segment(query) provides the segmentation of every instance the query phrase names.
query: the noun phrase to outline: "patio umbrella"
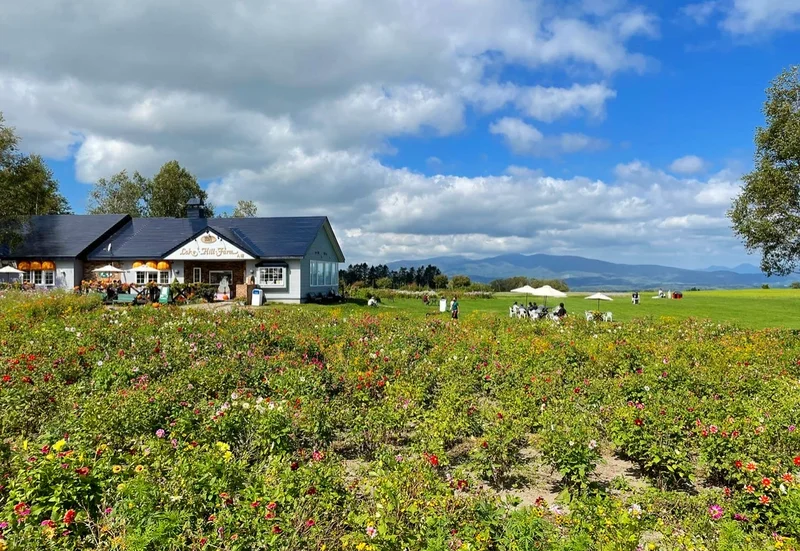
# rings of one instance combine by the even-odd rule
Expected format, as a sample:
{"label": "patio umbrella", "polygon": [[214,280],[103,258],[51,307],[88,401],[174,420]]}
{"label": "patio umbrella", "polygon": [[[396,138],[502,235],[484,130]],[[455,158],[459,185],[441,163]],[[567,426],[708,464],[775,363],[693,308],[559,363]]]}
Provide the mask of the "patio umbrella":
{"label": "patio umbrella", "polygon": [[547,298],[550,297],[562,298],[567,297],[567,294],[560,291],[548,285],[544,285],[544,286],[534,289],[532,293],[530,293],[534,296],[543,297],[545,298],[545,307],[547,304]]}
{"label": "patio umbrella", "polygon": [[16,275],[18,276],[25,273],[24,271],[15,268],[11,266],[6,266],[0,269],[0,274],[8,274],[6,281],[10,281],[11,275]]}
{"label": "patio umbrella", "polygon": [[124,270],[121,269],[109,264],[93,270],[92,271],[96,273],[124,273]]}
{"label": "patio umbrella", "polygon": [[143,272],[158,273],[159,271],[158,269],[150,267],[145,264],[144,264],[140,266],[132,269],[131,271],[138,272]]}
{"label": "patio umbrella", "polygon": [[601,293],[595,293],[595,294],[585,297],[586,300],[597,300],[597,305],[598,303],[597,309],[599,312],[600,306],[599,308],[599,303],[601,300],[604,301],[613,301],[613,299]]}
{"label": "patio umbrella", "polygon": [[525,286],[515,289],[514,289],[509,292],[519,294],[525,294],[526,296],[526,303],[527,301],[527,295],[532,295],[536,289],[535,289],[529,285],[525,285]]}

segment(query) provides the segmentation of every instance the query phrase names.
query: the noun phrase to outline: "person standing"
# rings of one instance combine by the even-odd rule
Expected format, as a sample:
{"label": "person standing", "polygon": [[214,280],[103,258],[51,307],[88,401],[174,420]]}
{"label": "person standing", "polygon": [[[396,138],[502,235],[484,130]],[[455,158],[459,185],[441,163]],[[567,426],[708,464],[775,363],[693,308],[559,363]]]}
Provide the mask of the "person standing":
{"label": "person standing", "polygon": [[452,319],[456,320],[458,319],[459,309],[459,305],[457,299],[458,298],[454,296],[451,303],[451,307]]}

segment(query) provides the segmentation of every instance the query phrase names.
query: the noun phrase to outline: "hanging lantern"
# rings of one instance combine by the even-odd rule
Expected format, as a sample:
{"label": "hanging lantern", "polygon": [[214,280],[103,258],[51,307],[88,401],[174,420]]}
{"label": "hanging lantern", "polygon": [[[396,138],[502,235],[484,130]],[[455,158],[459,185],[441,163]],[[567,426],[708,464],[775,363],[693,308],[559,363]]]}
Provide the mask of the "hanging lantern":
{"label": "hanging lantern", "polygon": [[161,271],[166,271],[170,270],[170,265],[168,262],[164,261],[159,261],[157,265],[157,269]]}
{"label": "hanging lantern", "polygon": [[30,262],[26,261],[22,261],[17,263],[17,269],[24,271],[28,271],[32,268]]}
{"label": "hanging lantern", "polygon": [[32,270],[37,271],[42,269],[42,266],[40,262],[38,261],[33,261],[32,263],[31,261],[30,268]]}
{"label": "hanging lantern", "polygon": [[157,262],[155,261],[149,261],[145,264],[149,267],[155,269],[157,269]]}
{"label": "hanging lantern", "polygon": [[141,261],[135,261],[131,267],[135,269],[140,267],[143,266],[143,262]]}
{"label": "hanging lantern", "polygon": [[47,270],[50,271],[55,270],[56,267],[53,261],[43,261],[41,265],[43,270]]}

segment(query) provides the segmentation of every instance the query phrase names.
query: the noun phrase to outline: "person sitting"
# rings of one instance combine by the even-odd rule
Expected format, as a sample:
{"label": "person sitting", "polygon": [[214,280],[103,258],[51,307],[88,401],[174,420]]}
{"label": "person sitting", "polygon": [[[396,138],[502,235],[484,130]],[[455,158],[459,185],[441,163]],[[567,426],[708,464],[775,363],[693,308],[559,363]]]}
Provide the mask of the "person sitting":
{"label": "person sitting", "polygon": [[367,305],[370,307],[377,307],[377,303],[378,304],[376,299],[374,296],[370,296],[369,301],[368,299]]}
{"label": "person sitting", "polygon": [[427,293],[423,295],[423,302],[426,306],[429,305],[429,297]]}
{"label": "person sitting", "polygon": [[566,316],[567,312],[565,308],[564,303],[560,303],[558,308],[555,313],[555,314],[558,318],[562,318]]}

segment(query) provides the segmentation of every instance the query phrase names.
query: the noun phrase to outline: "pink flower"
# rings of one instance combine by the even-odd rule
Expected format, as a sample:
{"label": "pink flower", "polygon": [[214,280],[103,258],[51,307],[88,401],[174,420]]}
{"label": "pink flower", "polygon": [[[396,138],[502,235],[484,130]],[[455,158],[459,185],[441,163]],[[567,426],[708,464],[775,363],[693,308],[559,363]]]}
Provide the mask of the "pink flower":
{"label": "pink flower", "polygon": [[376,528],[372,526],[368,526],[366,529],[366,534],[372,539],[373,539],[377,536],[378,532]]}
{"label": "pink flower", "polygon": [[55,527],[55,524],[53,520],[47,519],[48,520],[44,520],[39,524],[42,526],[53,528]]}
{"label": "pink flower", "polygon": [[324,458],[324,453],[320,451],[314,451],[312,454],[312,459],[315,461],[322,461]]}
{"label": "pink flower", "polygon": [[165,431],[162,429],[158,429],[155,434],[159,438],[163,438],[165,435]]}
{"label": "pink flower", "polygon": [[718,520],[722,518],[724,514],[724,509],[719,505],[715,504],[710,506],[708,510],[710,515],[713,520]]}

